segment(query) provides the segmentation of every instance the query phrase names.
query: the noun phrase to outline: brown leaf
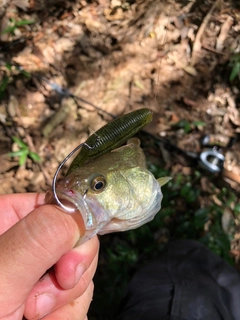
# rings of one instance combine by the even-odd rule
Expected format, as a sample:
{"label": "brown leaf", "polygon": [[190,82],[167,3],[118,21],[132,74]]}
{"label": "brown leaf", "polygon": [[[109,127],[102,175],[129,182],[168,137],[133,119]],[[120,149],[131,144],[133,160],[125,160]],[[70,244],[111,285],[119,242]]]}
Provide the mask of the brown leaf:
{"label": "brown leaf", "polygon": [[221,222],[222,223],[222,227],[225,233],[229,233],[229,230],[230,232],[232,222],[234,221],[232,211],[229,207],[225,207],[223,211]]}
{"label": "brown leaf", "polygon": [[107,20],[111,21],[118,20],[123,20],[124,18],[124,16],[122,8],[118,8],[114,10],[108,9],[108,8],[104,10],[104,14]]}
{"label": "brown leaf", "polygon": [[224,43],[233,24],[233,18],[230,16],[228,16],[228,17],[224,23],[222,25],[221,30],[216,42],[216,49],[221,52],[222,51],[224,47]]}
{"label": "brown leaf", "polygon": [[27,11],[29,9],[30,5],[30,1],[28,0],[12,0],[12,4],[13,4],[24,11]]}

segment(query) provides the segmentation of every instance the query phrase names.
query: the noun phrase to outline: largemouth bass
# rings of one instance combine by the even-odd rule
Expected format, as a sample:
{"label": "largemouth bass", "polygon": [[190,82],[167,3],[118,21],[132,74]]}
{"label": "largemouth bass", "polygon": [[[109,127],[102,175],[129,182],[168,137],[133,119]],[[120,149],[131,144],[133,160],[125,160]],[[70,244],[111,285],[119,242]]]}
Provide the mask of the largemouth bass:
{"label": "largemouth bass", "polygon": [[[59,199],[65,203],[68,203],[75,207],[81,214],[84,224],[84,233],[80,240],[79,245],[96,234],[104,234],[112,232],[134,229],[152,220],[161,207],[162,196],[161,186],[171,179],[167,177],[156,179],[151,172],[147,170],[145,156],[140,146],[140,141],[136,138],[130,140],[127,145],[123,146],[96,158],[80,167],[75,169],[58,183],[56,190]],[[49,191],[46,196],[46,201],[49,203],[54,202],[53,193]]]}

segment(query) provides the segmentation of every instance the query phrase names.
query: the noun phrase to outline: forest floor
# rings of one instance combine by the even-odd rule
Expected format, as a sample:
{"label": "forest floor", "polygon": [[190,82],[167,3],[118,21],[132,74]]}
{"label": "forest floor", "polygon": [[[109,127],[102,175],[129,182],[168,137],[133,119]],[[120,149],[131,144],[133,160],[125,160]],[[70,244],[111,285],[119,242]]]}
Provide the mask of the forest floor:
{"label": "forest floor", "polygon": [[[201,143],[203,136],[225,156],[224,169],[220,174],[212,174],[199,168],[201,175],[198,181],[201,189],[198,205],[202,208],[207,205],[206,196],[216,205],[223,207],[224,201],[217,196],[222,189],[231,191],[232,197],[222,211],[222,228],[228,233],[230,222],[235,225],[230,252],[237,266],[240,256],[239,236],[238,228],[239,224],[240,158],[239,138],[240,134],[240,5],[235,1],[208,0],[178,1],[137,0],[59,1],[0,0],[0,96],[0,194],[23,192],[44,192],[50,188],[54,174],[59,164],[77,145],[86,140],[89,135],[117,116],[146,106],[154,112],[154,120],[145,130],[156,138],[142,134],[144,149],[150,162],[171,172],[172,177],[182,175],[191,177],[196,170],[196,163],[170,146],[175,145],[182,150],[197,153],[211,147],[203,147]],[[156,143],[155,138],[166,139],[171,145]],[[10,157],[8,152],[18,152],[18,156]],[[31,156],[36,160],[39,156],[41,161],[32,161]],[[67,164],[61,174],[66,173]],[[104,264],[104,260],[100,260],[100,266]],[[97,319],[93,312],[92,319]],[[229,141],[234,142],[230,148]]]}

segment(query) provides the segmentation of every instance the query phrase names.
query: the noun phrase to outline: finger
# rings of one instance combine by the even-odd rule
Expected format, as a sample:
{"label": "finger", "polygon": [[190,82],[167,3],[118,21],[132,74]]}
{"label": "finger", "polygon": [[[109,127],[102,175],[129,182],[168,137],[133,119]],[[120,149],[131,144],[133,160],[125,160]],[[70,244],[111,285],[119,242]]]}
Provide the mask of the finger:
{"label": "finger", "polygon": [[12,313],[6,316],[2,317],[1,316],[1,320],[23,320],[24,305],[23,307],[23,305],[18,309],[16,310]]}
{"label": "finger", "polygon": [[87,316],[86,315],[88,311],[90,304],[92,300],[94,287],[93,282],[91,282],[86,290],[83,295],[66,305],[54,311],[50,314],[43,318],[43,320],[60,320],[64,319],[79,320],[87,320]]}
{"label": "finger", "polygon": [[8,200],[12,205],[14,210],[18,213],[19,219],[21,219],[27,215],[27,214],[46,202],[44,201],[45,197],[45,193],[27,193],[25,194],[14,194],[9,196],[9,200]]}
{"label": "finger", "polygon": [[62,256],[56,264],[54,268],[55,268],[55,272],[56,278],[60,286],[64,289],[71,289],[76,285],[83,274],[89,267],[93,260],[98,254],[99,246],[99,242],[97,236],[88,241],[84,243],[84,244],[73,249],[69,252]]}
{"label": "finger", "polygon": [[0,235],[7,230],[24,217],[30,212],[38,207],[44,203],[45,194],[34,193],[25,194],[18,194],[4,195],[0,195],[0,206],[1,214]]}
{"label": "finger", "polygon": [[54,271],[52,270],[41,279],[34,287],[26,301],[25,310],[24,314],[27,319],[38,319],[63,306],[78,298],[79,296],[83,295],[86,290],[91,282],[95,272],[97,264],[97,255],[90,266],[87,270],[83,275],[78,283],[73,289],[67,290],[63,290],[58,284],[55,277]]}
{"label": "finger", "polygon": [[72,216],[65,213],[54,205],[44,205],[36,209],[4,233],[0,238],[0,261],[1,279],[0,302],[0,317],[9,313],[19,308],[24,301],[35,284],[46,271],[59,260],[62,255],[71,250],[79,239],[79,228]]}

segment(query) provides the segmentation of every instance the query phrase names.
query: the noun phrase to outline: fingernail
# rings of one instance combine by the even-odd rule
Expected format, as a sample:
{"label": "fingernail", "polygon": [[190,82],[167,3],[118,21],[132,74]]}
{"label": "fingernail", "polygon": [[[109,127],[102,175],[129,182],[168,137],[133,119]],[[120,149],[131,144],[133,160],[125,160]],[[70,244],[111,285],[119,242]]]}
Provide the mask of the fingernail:
{"label": "fingernail", "polygon": [[76,285],[86,270],[85,266],[83,264],[79,264],[76,268],[75,275],[75,277]]}
{"label": "fingernail", "polygon": [[52,294],[48,293],[44,293],[37,296],[36,307],[36,313],[41,316],[45,316],[47,314],[54,308],[56,304],[56,300],[54,296]]}

